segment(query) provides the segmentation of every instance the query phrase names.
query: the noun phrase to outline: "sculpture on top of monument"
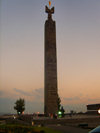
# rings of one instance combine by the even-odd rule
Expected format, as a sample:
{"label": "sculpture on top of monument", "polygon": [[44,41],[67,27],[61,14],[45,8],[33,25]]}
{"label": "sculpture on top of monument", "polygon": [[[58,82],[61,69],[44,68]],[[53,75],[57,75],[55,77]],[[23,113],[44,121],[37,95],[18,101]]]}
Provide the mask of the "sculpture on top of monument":
{"label": "sculpture on top of monument", "polygon": [[[51,9],[47,7],[46,5],[45,7],[45,12],[48,13],[48,20],[52,20],[52,14],[54,14],[54,7],[51,8]],[[51,2],[49,0],[49,7],[51,6]]]}

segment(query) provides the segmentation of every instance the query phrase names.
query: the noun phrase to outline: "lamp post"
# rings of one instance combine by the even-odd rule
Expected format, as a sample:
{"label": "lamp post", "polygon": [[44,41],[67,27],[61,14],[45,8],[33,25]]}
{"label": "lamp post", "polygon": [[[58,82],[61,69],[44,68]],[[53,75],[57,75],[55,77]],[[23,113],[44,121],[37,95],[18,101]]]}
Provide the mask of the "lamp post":
{"label": "lamp post", "polygon": [[100,113],[100,108],[98,111],[99,115]]}

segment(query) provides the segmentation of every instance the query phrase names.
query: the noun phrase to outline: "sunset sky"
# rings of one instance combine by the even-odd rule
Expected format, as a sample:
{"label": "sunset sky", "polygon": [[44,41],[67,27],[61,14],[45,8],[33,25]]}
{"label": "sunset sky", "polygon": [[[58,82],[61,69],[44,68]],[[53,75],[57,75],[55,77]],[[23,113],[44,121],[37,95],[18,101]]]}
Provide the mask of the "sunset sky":
{"label": "sunset sky", "polygon": [[[38,111],[42,113],[44,109],[44,23],[47,18],[47,14],[45,12],[45,5],[48,5],[48,0],[0,0],[0,112],[11,113],[16,112],[13,108],[15,101],[19,98],[24,98],[26,103],[26,112],[32,113]],[[52,18],[56,21],[57,55],[57,60],[58,82],[58,90],[60,98],[67,113],[71,110],[80,111],[86,111],[86,105],[94,103],[100,103],[100,0],[51,0],[51,6],[55,6],[55,13]]]}

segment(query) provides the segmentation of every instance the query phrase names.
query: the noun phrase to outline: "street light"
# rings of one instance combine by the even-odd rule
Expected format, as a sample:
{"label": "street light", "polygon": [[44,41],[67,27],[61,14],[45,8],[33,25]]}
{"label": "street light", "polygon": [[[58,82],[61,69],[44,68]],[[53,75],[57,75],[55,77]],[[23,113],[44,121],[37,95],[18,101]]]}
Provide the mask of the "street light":
{"label": "street light", "polygon": [[62,116],[62,111],[58,111],[58,117],[61,118]]}
{"label": "street light", "polygon": [[98,111],[99,115],[100,113],[100,108]]}

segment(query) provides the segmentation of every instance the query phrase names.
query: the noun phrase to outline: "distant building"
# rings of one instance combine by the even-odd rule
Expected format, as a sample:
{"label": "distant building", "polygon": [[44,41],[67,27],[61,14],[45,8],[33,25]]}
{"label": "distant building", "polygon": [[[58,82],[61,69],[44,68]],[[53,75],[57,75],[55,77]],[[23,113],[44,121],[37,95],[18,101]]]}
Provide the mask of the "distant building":
{"label": "distant building", "polygon": [[87,113],[90,114],[98,114],[98,110],[100,109],[100,104],[91,104],[87,105]]}

